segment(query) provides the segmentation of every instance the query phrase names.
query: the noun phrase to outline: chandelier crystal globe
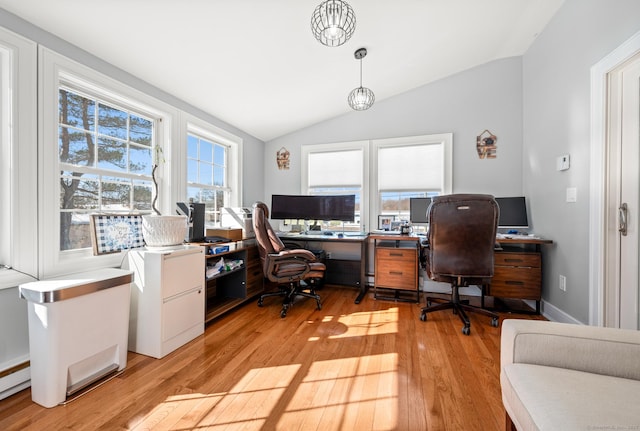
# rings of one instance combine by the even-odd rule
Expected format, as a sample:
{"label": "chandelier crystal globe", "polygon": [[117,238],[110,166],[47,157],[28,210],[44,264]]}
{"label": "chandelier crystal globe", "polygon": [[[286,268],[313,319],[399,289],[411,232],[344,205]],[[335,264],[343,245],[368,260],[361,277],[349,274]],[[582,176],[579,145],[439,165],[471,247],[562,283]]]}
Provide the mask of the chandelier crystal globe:
{"label": "chandelier crystal globe", "polygon": [[346,2],[341,0],[324,0],[314,11],[311,20],[311,29],[316,39],[325,46],[333,47],[342,45],[352,36],[355,30],[356,21],[354,12],[350,5]]}
{"label": "chandelier crystal globe", "polygon": [[362,58],[366,57],[367,51],[365,48],[361,48],[355,51],[354,55],[356,59],[360,60],[360,86],[351,91],[347,99],[349,106],[353,109],[359,111],[367,110],[374,104],[375,98],[373,91],[368,88],[362,86]]}

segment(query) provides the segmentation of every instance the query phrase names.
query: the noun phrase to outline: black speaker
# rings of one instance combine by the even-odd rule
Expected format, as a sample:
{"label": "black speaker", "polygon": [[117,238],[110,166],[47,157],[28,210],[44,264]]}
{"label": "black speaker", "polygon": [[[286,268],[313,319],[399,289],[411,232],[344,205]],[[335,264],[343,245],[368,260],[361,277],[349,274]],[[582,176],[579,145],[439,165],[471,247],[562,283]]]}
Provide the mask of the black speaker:
{"label": "black speaker", "polygon": [[183,214],[188,216],[188,225],[189,227],[186,242],[203,242],[205,239],[205,203],[192,203],[186,204],[178,201],[177,205],[179,214]]}

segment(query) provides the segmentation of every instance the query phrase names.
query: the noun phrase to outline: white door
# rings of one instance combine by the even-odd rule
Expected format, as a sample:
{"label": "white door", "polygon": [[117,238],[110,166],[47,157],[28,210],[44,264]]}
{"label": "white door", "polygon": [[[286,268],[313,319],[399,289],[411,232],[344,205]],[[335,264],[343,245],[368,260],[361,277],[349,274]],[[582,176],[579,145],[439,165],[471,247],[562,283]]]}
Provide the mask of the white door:
{"label": "white door", "polygon": [[609,161],[610,175],[608,209],[610,223],[609,230],[608,253],[610,260],[605,297],[605,321],[607,326],[635,329],[640,329],[639,313],[640,299],[640,278],[639,274],[640,250],[640,70],[640,53],[609,73]]}

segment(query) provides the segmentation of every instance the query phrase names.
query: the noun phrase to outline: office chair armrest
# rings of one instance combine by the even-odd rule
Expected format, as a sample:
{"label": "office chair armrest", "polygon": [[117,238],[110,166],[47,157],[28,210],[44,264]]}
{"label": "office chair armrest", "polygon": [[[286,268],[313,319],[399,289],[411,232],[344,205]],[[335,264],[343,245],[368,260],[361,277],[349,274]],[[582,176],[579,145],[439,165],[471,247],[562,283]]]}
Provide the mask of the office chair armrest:
{"label": "office chair armrest", "polygon": [[267,277],[272,281],[279,283],[297,281],[303,279],[311,270],[310,264],[314,259],[311,261],[306,253],[291,253],[288,251],[283,251],[279,253],[272,253],[267,255],[268,262]]}
{"label": "office chair armrest", "polygon": [[313,262],[317,260],[313,252],[305,249],[285,249],[276,254],[279,256],[305,260],[305,261],[309,262]]}

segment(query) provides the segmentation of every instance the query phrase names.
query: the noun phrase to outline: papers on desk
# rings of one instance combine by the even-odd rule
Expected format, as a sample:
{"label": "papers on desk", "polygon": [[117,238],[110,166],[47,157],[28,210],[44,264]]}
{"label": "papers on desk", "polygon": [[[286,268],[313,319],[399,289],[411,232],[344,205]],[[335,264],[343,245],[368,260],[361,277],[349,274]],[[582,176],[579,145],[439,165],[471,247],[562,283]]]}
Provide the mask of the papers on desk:
{"label": "papers on desk", "polygon": [[402,233],[399,231],[379,230],[373,230],[369,233],[377,234],[390,235],[399,235]]}
{"label": "papers on desk", "polygon": [[539,239],[541,238],[533,234],[508,234],[498,233],[496,234],[496,238],[497,240],[504,239]]}

